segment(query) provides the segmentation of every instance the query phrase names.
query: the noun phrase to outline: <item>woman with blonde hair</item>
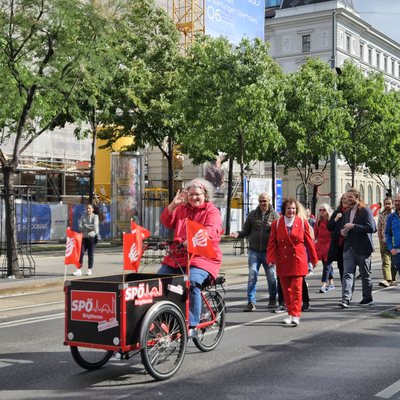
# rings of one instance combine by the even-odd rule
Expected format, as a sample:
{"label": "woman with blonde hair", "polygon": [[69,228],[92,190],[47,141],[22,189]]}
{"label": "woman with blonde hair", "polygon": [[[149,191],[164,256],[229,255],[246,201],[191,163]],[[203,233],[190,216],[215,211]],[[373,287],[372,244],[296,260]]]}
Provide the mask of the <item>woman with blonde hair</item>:
{"label": "woman with blonde hair", "polygon": [[319,260],[322,261],[323,269],[321,279],[321,287],[319,291],[320,293],[324,293],[335,288],[333,281],[333,269],[332,262],[328,262],[328,255],[331,242],[331,234],[328,228],[328,222],[333,211],[329,204],[323,202],[318,209],[318,217],[314,228],[315,242],[315,246]]}

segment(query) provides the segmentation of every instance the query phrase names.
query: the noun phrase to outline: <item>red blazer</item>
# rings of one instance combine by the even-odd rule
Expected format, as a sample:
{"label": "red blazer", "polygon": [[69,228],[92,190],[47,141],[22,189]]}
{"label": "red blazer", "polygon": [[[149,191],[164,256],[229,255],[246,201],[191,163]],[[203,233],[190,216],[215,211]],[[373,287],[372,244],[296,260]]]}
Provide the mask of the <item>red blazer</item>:
{"label": "red blazer", "polygon": [[331,240],[331,232],[327,229],[328,220],[321,219],[316,222],[314,226],[315,242],[316,240],[315,246],[317,254],[319,260],[324,261],[328,260],[328,254],[330,246]]}
{"label": "red blazer", "polygon": [[271,232],[267,248],[267,264],[276,264],[277,274],[279,277],[292,276],[305,276],[308,272],[308,260],[314,265],[318,262],[318,258],[316,252],[313,240],[310,233],[310,227],[307,221],[297,216],[295,218],[290,235],[289,236],[284,220],[283,215],[280,219],[273,221],[271,228]]}

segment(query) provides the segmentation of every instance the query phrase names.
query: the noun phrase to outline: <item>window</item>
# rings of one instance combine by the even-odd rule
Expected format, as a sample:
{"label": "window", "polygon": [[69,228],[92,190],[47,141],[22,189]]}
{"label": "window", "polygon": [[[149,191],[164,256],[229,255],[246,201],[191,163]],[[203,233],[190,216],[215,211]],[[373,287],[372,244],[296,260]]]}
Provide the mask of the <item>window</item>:
{"label": "window", "polygon": [[363,201],[365,198],[365,192],[364,185],[362,184],[360,184],[360,188],[359,189],[360,193],[360,197]]}
{"label": "window", "polygon": [[311,184],[308,185],[308,200],[306,200],[304,187],[303,184],[301,184],[297,187],[296,194],[296,199],[306,207],[310,207],[311,203],[312,203],[314,186]]}
{"label": "window", "polygon": [[377,51],[376,54],[376,67],[379,68],[381,67],[380,62],[381,53]]}
{"label": "window", "polygon": [[350,53],[351,49],[351,37],[347,35],[346,38],[346,51]]}
{"label": "window", "polygon": [[384,57],[384,71],[387,72],[388,68],[388,58],[386,57]]}
{"label": "window", "polygon": [[302,38],[302,51],[303,53],[310,52],[311,48],[311,35],[303,35]]}
{"label": "window", "polygon": [[391,71],[392,75],[395,75],[395,63],[392,59],[391,66]]}
{"label": "window", "polygon": [[376,186],[376,203],[382,202],[381,201],[381,190],[380,186]]}
{"label": "window", "polygon": [[369,183],[368,188],[368,205],[372,205],[373,203],[373,190],[371,185]]}
{"label": "window", "polygon": [[359,52],[360,54],[360,60],[363,61],[364,59],[364,45],[362,44],[360,44]]}
{"label": "window", "polygon": [[368,62],[371,66],[372,64],[372,49],[368,49]]}
{"label": "window", "polygon": [[266,0],[266,4],[265,5],[267,9],[269,7],[280,6],[281,2],[281,0]]}

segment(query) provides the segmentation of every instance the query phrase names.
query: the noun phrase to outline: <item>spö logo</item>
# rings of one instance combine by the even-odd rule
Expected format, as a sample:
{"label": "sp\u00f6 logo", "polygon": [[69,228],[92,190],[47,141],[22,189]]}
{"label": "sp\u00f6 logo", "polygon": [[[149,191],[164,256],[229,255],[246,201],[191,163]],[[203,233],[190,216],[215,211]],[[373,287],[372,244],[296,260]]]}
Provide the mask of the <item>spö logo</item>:
{"label": "sp\u00f6 logo", "polygon": [[208,237],[206,231],[203,229],[199,229],[201,230],[198,230],[194,236],[193,235],[192,242],[194,247],[198,246],[202,247],[206,247],[207,245],[207,239]]}
{"label": "sp\u00f6 logo", "polygon": [[75,244],[74,238],[69,238],[71,237],[67,238],[66,247],[66,249],[65,256],[68,257],[71,255],[74,249],[74,242]]}
{"label": "sp\u00f6 logo", "polygon": [[136,243],[133,243],[130,249],[129,256],[130,261],[132,262],[136,262],[139,258],[139,256],[137,248]]}

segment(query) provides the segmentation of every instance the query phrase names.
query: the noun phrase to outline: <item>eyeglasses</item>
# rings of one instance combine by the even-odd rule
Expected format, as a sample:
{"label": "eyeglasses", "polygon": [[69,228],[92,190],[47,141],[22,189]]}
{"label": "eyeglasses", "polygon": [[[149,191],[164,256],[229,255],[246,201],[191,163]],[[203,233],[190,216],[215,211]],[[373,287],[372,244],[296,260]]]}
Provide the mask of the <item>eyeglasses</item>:
{"label": "eyeglasses", "polygon": [[319,209],[319,211],[326,211],[326,209]]}
{"label": "eyeglasses", "polygon": [[259,200],[259,203],[268,203],[268,201],[266,200]]}

